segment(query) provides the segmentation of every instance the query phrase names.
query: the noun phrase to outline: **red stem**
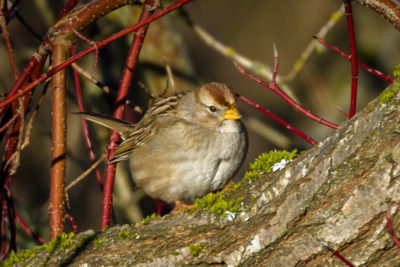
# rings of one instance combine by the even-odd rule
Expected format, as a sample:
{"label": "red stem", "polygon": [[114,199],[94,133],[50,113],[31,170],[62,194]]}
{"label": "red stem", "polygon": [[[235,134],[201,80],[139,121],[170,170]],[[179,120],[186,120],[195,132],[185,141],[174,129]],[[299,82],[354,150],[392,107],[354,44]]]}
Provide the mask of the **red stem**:
{"label": "red stem", "polygon": [[73,230],[73,232],[75,235],[79,232],[78,231],[77,225],[75,220],[70,214],[66,213],[65,216],[70,222],[72,226]]}
{"label": "red stem", "polygon": [[352,76],[351,99],[349,115],[349,118],[352,118],[355,114],[356,110],[357,94],[358,72],[357,53],[355,36],[354,25],[353,19],[352,12],[351,0],[344,0],[345,6],[345,10],[347,21],[349,36],[351,52],[351,66]]}
{"label": "red stem", "polygon": [[392,222],[390,218],[391,217],[390,212],[391,211],[387,211],[386,215],[387,221],[387,228],[390,235],[395,244],[400,248],[400,243],[399,239],[395,236],[393,229]]}
{"label": "red stem", "polygon": [[19,118],[19,114],[15,113],[12,118],[7,121],[0,129],[0,133],[7,129],[14,121],[15,123],[15,120]]}
{"label": "red stem", "polygon": [[333,255],[340,259],[340,260],[348,266],[350,267],[354,267],[355,266],[338,252],[339,251],[334,250],[333,253]]}
{"label": "red stem", "polygon": [[10,40],[8,31],[6,25],[6,21],[5,16],[4,16],[2,11],[0,9],[0,25],[2,32],[3,37],[4,37],[7,49],[10,64],[14,78],[14,80],[17,80],[18,78],[18,73],[15,62],[12,50],[11,42]]}
{"label": "red stem", "polygon": [[[15,83],[2,102],[0,102],[0,115],[4,111],[3,107],[8,104],[12,102],[23,94],[19,94],[18,97],[15,97],[15,93],[16,93],[19,88],[21,88],[29,76],[31,75],[32,71],[39,62],[38,59],[43,63],[47,56],[45,57],[41,56],[39,53],[35,53],[26,67],[23,72]],[[29,91],[33,89],[33,88],[38,85],[35,85],[25,92],[24,93],[24,94]],[[4,102],[8,102],[3,105],[1,105]],[[42,82],[46,80],[45,78]],[[7,101],[7,100],[11,100],[12,101]]]}
{"label": "red stem", "polygon": [[[18,116],[11,130],[10,134],[6,130],[5,134],[6,138],[6,148],[5,155],[3,159],[3,167],[9,161],[11,157],[15,152],[18,147],[19,137],[19,131],[22,130],[21,126],[22,116]],[[10,173],[11,169],[11,165],[9,165],[1,171],[0,174],[1,188],[11,188],[11,177]],[[41,61],[32,68],[29,74],[31,79],[35,78],[43,67],[44,61]],[[27,94],[23,101],[23,110],[26,111],[31,99],[31,95]],[[7,196],[3,190],[0,195],[0,204],[7,200]],[[0,223],[9,218],[9,222],[14,222],[13,218],[2,217],[3,213],[0,212]],[[17,108],[18,108],[20,103],[12,103],[12,111],[16,113]],[[1,232],[0,236],[6,233]],[[3,227],[0,227],[1,231],[3,231]]]}
{"label": "red stem", "polygon": [[[51,70],[42,75],[30,83],[20,90],[16,90],[21,87],[21,86],[26,77],[29,73],[28,73],[32,67],[30,67],[31,64],[35,64],[38,62],[32,57],[31,61],[23,75],[22,75],[4,100],[0,102],[0,108],[4,107],[12,102],[16,99],[28,92],[41,83],[62,69],[66,68],[68,66],[72,63],[92,52],[103,47],[111,42],[124,36],[137,29],[146,25],[155,20],[180,7],[194,0],[181,0],[160,11],[140,22],[116,33],[93,46],[76,54],[76,56],[70,58],[64,62],[56,66]],[[24,74],[26,76],[22,77]]]}
{"label": "red stem", "polygon": [[15,211],[15,215],[22,227],[28,234],[29,235],[39,242],[43,244],[48,243],[45,240],[33,232],[32,231],[16,210]]}
{"label": "red stem", "polygon": [[[90,137],[88,125],[86,120],[85,119],[81,119],[82,127],[87,147],[88,147],[89,152],[89,156],[92,163],[93,165],[96,161],[96,157],[95,155]],[[82,97],[82,93],[80,84],[79,80],[79,76],[78,72],[74,69],[73,68],[73,73],[76,90],[77,97],[78,101],[78,104],[80,112],[84,112],[85,110],[83,103]],[[95,173],[97,180],[98,183],[102,192],[103,189],[103,181],[100,172],[98,168],[96,168]],[[71,46],[70,50],[72,56],[75,55],[75,47]]]}
{"label": "red stem", "polygon": [[[277,94],[297,110],[304,114],[306,116],[322,124],[332,128],[334,129],[338,129],[338,125],[335,124],[325,120],[312,113],[312,112],[302,107],[279,88],[275,81],[273,81],[269,84],[251,74],[244,70],[244,68],[236,63],[235,64],[235,65],[238,71],[244,75],[248,77],[259,84],[271,90]],[[278,68],[274,66],[274,71]]]}
{"label": "red stem", "polygon": [[0,212],[2,213],[1,228],[1,257],[2,259],[6,258],[7,244],[7,235],[6,237],[7,223],[8,218],[7,216],[8,212],[7,211],[7,204],[5,200],[1,203],[1,210]]}
{"label": "red stem", "polygon": [[4,204],[7,211],[8,218],[7,218],[9,226],[10,232],[10,243],[9,248],[5,256],[8,257],[12,249],[15,253],[17,251],[16,244],[16,227],[15,212],[15,208],[14,204],[9,187],[5,186],[5,191],[4,193],[5,197],[5,201],[2,203]]}
{"label": "red stem", "polygon": [[[66,164],[66,71],[65,69],[55,74],[52,80],[52,144],[51,167],[50,190],[50,205],[49,209],[50,225],[50,240],[54,239],[57,235],[62,233],[64,228],[64,218],[65,214],[64,203]],[[53,65],[59,64],[65,60],[67,56],[67,46],[60,40],[56,40],[53,49]]]}
{"label": "red stem", "polygon": [[[114,115],[115,118],[122,119],[124,113],[126,100],[130,85],[138,58],[148,26],[147,24],[137,30],[133,39],[128,55],[116,99]],[[103,193],[102,212],[100,226],[100,230],[103,230],[110,225],[112,210],[112,199],[115,176],[116,164],[108,164],[106,170],[105,181]],[[117,131],[112,131],[111,134],[108,145],[108,160],[110,160],[113,156],[120,140],[120,137]],[[138,24],[147,20],[150,18],[154,10],[153,8],[154,4],[153,0],[146,0],[143,6],[143,9]]]}
{"label": "red stem", "polygon": [[248,104],[254,107],[258,110],[259,110],[273,119],[284,126],[288,129],[296,134],[312,145],[317,145],[317,142],[296,128],[292,126],[275,115],[266,109],[262,108],[261,106],[242,96],[238,95],[238,98]]}
{"label": "red stem", "polygon": [[[363,63],[364,62],[357,61],[358,65],[374,75],[391,83],[393,83],[395,79],[393,77],[386,75],[379,71]],[[343,51],[337,47],[332,45],[322,38],[318,37],[314,37],[317,41],[326,47],[337,53],[342,56],[349,60],[351,60],[351,55],[348,54]]]}

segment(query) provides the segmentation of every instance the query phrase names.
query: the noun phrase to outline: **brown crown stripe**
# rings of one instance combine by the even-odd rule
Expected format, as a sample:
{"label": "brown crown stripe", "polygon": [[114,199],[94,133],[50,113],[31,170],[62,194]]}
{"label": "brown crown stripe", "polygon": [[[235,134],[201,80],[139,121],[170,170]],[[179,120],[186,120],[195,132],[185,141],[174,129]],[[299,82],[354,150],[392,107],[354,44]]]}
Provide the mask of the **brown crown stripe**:
{"label": "brown crown stripe", "polygon": [[236,104],[236,99],[232,90],[232,89],[227,86],[223,84],[217,83],[212,83],[204,85],[204,87],[208,92],[214,98],[217,103],[223,106],[228,107],[229,107]]}

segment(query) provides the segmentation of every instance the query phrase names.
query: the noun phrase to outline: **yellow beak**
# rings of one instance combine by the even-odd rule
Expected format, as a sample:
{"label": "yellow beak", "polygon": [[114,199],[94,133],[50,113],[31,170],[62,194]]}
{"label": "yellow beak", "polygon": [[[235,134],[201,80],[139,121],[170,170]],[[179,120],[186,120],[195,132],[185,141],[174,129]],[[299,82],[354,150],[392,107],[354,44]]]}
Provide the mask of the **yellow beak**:
{"label": "yellow beak", "polygon": [[238,111],[234,106],[230,106],[232,107],[226,111],[226,112],[221,115],[224,118],[230,120],[236,120],[241,118],[241,116]]}

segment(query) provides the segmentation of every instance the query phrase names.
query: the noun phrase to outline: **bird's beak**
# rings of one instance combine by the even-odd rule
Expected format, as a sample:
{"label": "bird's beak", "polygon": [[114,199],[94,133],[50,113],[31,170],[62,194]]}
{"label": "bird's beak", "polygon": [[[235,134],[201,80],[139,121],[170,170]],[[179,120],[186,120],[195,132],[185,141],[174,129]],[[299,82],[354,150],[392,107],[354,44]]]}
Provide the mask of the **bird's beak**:
{"label": "bird's beak", "polygon": [[232,120],[236,120],[241,118],[241,116],[238,111],[234,106],[230,106],[232,107],[226,111],[226,112],[221,115],[224,119]]}

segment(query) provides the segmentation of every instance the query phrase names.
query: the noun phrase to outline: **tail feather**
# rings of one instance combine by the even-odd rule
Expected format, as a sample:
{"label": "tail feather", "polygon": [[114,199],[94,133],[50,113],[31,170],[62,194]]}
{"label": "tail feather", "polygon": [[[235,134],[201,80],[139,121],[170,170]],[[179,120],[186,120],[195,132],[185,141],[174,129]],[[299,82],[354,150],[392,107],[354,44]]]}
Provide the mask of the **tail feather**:
{"label": "tail feather", "polygon": [[123,139],[127,138],[134,128],[134,125],[125,121],[117,119],[113,117],[106,116],[99,114],[95,113],[81,112],[73,112],[73,114],[78,115],[88,120],[96,123],[116,131],[120,134]]}

